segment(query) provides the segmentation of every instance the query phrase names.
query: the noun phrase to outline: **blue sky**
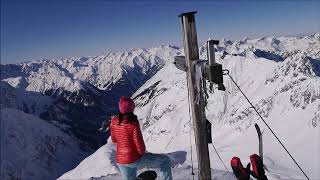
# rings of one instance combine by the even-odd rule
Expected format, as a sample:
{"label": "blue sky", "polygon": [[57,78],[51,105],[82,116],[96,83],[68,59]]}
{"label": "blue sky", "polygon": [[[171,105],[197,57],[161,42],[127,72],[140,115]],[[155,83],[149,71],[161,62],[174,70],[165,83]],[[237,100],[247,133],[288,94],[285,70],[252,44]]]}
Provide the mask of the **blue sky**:
{"label": "blue sky", "polygon": [[45,58],[59,58],[77,56],[92,56],[111,51],[118,51],[141,47],[145,48],[168,44],[181,46],[182,42],[180,24],[178,13],[197,10],[196,16],[198,39],[201,44],[210,37],[218,39],[225,38],[236,40],[246,37],[252,38],[272,35],[279,36],[302,35],[320,32],[320,1],[248,1],[173,1],[149,1],[145,0],[133,1],[83,0],[1,0],[1,63],[6,64]]}

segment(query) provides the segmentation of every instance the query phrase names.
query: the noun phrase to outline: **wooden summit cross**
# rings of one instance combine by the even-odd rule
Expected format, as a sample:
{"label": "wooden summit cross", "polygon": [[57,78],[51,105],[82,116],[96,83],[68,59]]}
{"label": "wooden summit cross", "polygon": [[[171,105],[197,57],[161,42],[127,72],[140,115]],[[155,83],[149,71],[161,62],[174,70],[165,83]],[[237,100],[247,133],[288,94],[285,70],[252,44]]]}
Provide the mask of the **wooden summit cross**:
{"label": "wooden summit cross", "polygon": [[[191,98],[192,116],[193,121],[198,162],[198,178],[202,180],[211,180],[211,172],[209,155],[208,146],[208,142],[211,143],[211,130],[212,129],[208,130],[208,121],[205,116],[205,106],[203,90],[202,88],[206,88],[206,86],[197,88],[196,75],[195,64],[199,62],[204,62],[203,60],[199,60],[199,52],[198,48],[196,28],[195,19],[194,14],[197,12],[190,12],[186,13],[182,13],[179,17],[181,18],[181,25],[183,33],[183,40],[185,56],[176,56],[174,62],[177,68],[187,72],[188,91]],[[212,83],[218,84],[218,90],[225,90],[223,85],[222,68],[221,64],[215,63],[214,53],[214,49],[213,45],[219,43],[219,41],[211,40],[207,41],[207,46],[209,63],[203,63],[205,73],[205,77],[202,77],[208,79]],[[211,123],[209,127],[211,128]]]}

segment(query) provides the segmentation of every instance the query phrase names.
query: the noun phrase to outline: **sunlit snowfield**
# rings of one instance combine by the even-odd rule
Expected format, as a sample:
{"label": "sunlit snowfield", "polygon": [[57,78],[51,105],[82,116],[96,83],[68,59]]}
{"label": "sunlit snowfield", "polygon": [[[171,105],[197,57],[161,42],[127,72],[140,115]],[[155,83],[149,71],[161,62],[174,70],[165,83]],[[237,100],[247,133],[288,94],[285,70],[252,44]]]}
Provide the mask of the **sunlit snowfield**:
{"label": "sunlit snowfield", "polygon": [[[320,133],[320,33],[304,37],[269,37],[258,39],[247,39],[237,42],[222,40],[217,49],[217,62],[222,64],[224,69],[228,69],[232,76],[281,140],[311,179],[320,179],[319,167]],[[197,168],[197,160],[193,134],[190,128],[190,120],[185,72],[179,70],[172,64],[173,58],[171,53],[166,60],[165,66],[149,80],[132,96],[137,104],[135,112],[139,118],[148,151],[156,153],[169,153],[172,160],[174,179],[192,179],[192,164]],[[235,179],[229,164],[232,157],[239,156],[245,166],[249,161],[249,156],[254,153],[258,153],[258,139],[253,123],[258,123],[263,132],[264,154],[264,163],[267,168],[266,174],[269,179],[304,179],[303,175],[268,130],[229,78],[225,75],[224,82],[227,90],[223,92],[217,90],[209,94],[208,104],[206,112],[208,120],[212,122],[212,132],[213,142],[227,167],[228,172],[219,160],[212,146],[209,146],[212,175],[215,179]],[[116,179],[120,177],[115,161],[115,146],[110,142],[83,161],[74,169],[64,174],[60,179],[87,179],[93,177],[97,179]],[[205,48],[201,47],[200,52],[202,58],[206,58]],[[192,141],[190,146],[190,132]]]}

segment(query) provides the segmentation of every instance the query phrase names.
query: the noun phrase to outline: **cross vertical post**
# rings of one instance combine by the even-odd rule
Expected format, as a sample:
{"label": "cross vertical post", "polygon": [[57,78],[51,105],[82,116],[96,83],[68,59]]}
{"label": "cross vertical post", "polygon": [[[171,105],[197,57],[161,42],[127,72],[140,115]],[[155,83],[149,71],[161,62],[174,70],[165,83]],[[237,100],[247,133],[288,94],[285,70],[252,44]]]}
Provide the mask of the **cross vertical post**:
{"label": "cross vertical post", "polygon": [[[198,178],[201,180],[211,180],[211,173],[209,153],[208,146],[208,139],[206,129],[206,121],[205,114],[204,97],[202,93],[196,88],[196,76],[194,67],[192,62],[199,60],[199,52],[197,38],[195,19],[194,14],[197,12],[188,12],[180,15],[182,28],[183,34],[183,41],[184,47],[185,57],[187,68],[187,77],[189,92],[192,110],[193,127],[195,135],[195,140],[197,153],[198,165]],[[199,103],[196,103],[196,97],[199,93],[200,99]]]}

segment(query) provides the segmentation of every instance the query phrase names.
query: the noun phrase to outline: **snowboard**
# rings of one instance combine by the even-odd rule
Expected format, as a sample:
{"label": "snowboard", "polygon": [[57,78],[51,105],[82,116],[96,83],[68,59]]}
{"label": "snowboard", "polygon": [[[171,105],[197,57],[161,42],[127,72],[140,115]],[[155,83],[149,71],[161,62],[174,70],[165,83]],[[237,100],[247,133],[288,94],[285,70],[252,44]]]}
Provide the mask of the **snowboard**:
{"label": "snowboard", "polygon": [[146,170],[148,171],[145,171],[138,175],[138,176],[136,180],[155,180],[157,178],[157,174],[156,172],[151,170]]}

